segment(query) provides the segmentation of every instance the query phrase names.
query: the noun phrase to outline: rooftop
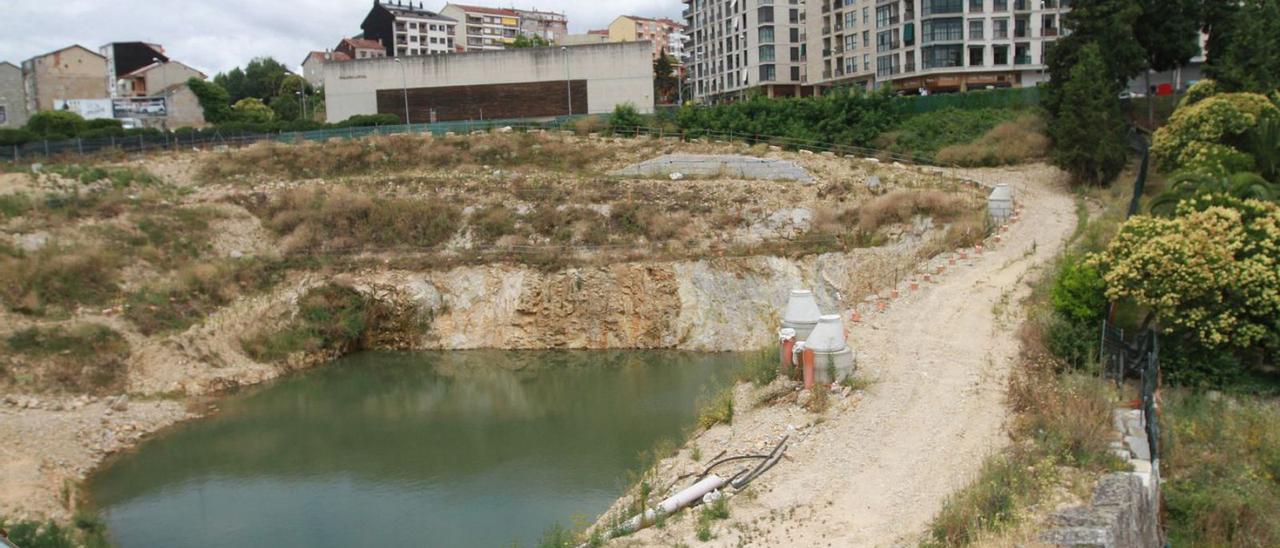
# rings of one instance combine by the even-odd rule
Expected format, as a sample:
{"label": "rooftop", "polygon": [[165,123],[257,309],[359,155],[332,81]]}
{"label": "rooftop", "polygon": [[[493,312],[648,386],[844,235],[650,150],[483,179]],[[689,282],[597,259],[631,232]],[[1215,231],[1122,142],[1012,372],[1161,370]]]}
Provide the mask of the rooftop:
{"label": "rooftop", "polygon": [[493,15],[497,15],[511,17],[519,17],[519,13],[510,9],[494,8],[479,6],[456,4],[448,4],[459,8],[468,13],[481,13]]}
{"label": "rooftop", "polygon": [[365,49],[384,50],[385,48],[379,41],[374,40],[351,38],[344,38],[339,44],[340,48],[344,43],[348,45],[353,49]]}
{"label": "rooftop", "polygon": [[378,0],[378,5],[386,9],[394,15],[399,16],[406,16],[453,21],[451,18],[441,15],[437,12],[426,9],[423,2],[417,2],[416,4],[410,0]]}

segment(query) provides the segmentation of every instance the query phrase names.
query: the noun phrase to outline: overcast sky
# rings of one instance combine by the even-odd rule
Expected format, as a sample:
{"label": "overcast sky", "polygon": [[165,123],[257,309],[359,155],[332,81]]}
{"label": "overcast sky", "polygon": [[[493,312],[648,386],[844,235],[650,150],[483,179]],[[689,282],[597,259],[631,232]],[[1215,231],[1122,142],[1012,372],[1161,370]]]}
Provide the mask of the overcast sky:
{"label": "overcast sky", "polygon": [[[334,47],[340,39],[360,32],[359,25],[373,4],[370,0],[0,0],[0,60],[20,65],[22,60],[76,43],[95,51],[103,44],[116,41],[144,41],[162,44],[171,58],[212,74],[245,64],[255,56],[273,56],[295,70],[309,51]],[[591,28],[602,28],[617,15],[666,16],[678,20],[682,6],[680,0],[539,0],[525,4],[522,0],[467,0],[468,4],[542,9],[567,12],[571,32],[579,33]],[[446,0],[422,0],[429,9],[439,10]]]}

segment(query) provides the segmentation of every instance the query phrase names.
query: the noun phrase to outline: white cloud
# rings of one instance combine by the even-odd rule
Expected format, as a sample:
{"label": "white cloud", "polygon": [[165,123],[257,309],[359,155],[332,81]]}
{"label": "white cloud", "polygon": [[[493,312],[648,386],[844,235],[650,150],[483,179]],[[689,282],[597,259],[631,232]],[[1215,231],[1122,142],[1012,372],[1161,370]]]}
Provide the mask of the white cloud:
{"label": "white cloud", "polygon": [[[207,0],[203,1],[145,0],[6,0],[0,23],[0,60],[19,64],[22,60],[76,43],[97,51],[98,46],[115,41],[144,41],[164,44],[167,53],[173,58],[211,74],[242,65],[255,56],[272,56],[295,69],[308,51],[334,47],[340,39],[360,32],[359,25],[373,3],[368,0]],[[677,20],[683,6],[679,0],[543,0],[527,2],[508,0],[471,0],[463,3],[495,6],[533,8],[567,12],[571,33],[605,27],[616,15],[666,16]],[[430,9],[442,8],[445,1],[425,2]]]}

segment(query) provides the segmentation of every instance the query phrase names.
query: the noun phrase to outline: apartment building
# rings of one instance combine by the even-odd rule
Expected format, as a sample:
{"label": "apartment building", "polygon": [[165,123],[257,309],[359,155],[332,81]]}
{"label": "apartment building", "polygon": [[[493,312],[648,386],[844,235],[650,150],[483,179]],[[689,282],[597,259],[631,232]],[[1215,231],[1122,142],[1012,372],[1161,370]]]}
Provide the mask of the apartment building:
{"label": "apartment building", "polygon": [[1069,8],[1070,0],[813,0],[811,34],[817,37],[809,65],[812,82],[819,87],[852,85],[866,87],[890,85],[906,93],[963,91],[993,87],[1033,86],[1047,79],[1044,57],[1045,47],[1059,36],[1062,16]]}
{"label": "apartment building", "polygon": [[485,51],[505,49],[506,45],[514,41],[521,33],[521,14],[515,10],[456,4],[449,3],[441,10],[441,14],[458,21],[453,30],[454,41],[462,51]]}
{"label": "apartment building", "polygon": [[456,32],[459,21],[424,8],[421,2],[394,0],[375,0],[373,7],[361,25],[363,32],[362,39],[380,44],[387,56],[396,57],[443,54],[457,51]]}
{"label": "apartment building", "polygon": [[666,18],[648,18],[629,15],[625,15],[615,18],[608,28],[609,42],[624,42],[647,41],[652,42],[652,53],[655,61],[663,52],[670,56],[674,62],[679,63],[683,57],[684,50],[683,45],[686,29],[685,25]]}
{"label": "apartment building", "polygon": [[808,84],[807,67],[808,15],[806,5],[800,0],[683,0],[686,6],[683,13],[689,29],[691,51],[687,52],[690,65],[687,69],[689,84],[695,100],[702,102],[718,102],[745,97],[749,90],[757,90],[771,97],[810,95],[813,88]]}
{"label": "apartment building", "polygon": [[554,44],[560,44],[568,33],[567,18],[563,12],[540,11],[535,9],[525,9],[511,8],[518,15],[520,33],[527,36],[536,36],[544,39]]}

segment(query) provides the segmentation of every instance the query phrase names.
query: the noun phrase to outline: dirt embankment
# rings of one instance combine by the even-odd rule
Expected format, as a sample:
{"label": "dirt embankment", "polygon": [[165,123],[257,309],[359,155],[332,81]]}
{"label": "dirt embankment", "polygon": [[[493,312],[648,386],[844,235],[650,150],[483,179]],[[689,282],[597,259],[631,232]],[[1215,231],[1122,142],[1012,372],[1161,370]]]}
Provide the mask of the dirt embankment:
{"label": "dirt embankment", "polygon": [[[680,147],[654,140],[641,146],[590,144],[608,153],[599,166],[525,170],[487,165],[372,176],[344,175],[331,181],[292,175],[198,175],[215,158],[180,154],[139,165],[156,176],[140,187],[129,170],[88,173],[81,171],[35,177],[6,174],[0,198],[29,194],[34,200],[8,200],[17,213],[0,220],[0,276],[41,280],[68,263],[91,287],[61,301],[57,285],[24,283],[5,287],[0,348],[16,349],[20,338],[28,354],[0,359],[0,385],[9,387],[0,402],[1,516],[70,518],[78,482],[106,455],[130,447],[145,435],[204,412],[199,399],[235,387],[260,383],[321,362],[330,354],[302,352],[270,363],[250,358],[243,341],[249,335],[288,327],[308,291],[329,283],[345,284],[388,309],[411,312],[425,321],[397,346],[424,349],[515,348],[674,348],[708,351],[753,349],[768,344],[789,289],[812,286],[824,307],[847,309],[916,267],[917,256],[948,234],[945,225],[900,204],[886,204],[871,231],[854,235],[845,226],[858,223],[859,205],[875,197],[861,182],[868,174],[880,173],[886,193],[899,188],[964,195],[943,207],[972,202],[979,193],[957,186],[953,176],[864,161],[784,153],[759,146],[752,153],[794,160],[815,175],[816,184],[750,181],[603,180],[599,174],[630,161]],[[76,340],[81,326],[99,326],[114,334],[105,341],[129,349],[90,396],[71,390],[79,348],[43,354],[39,346]],[[435,201],[459,204],[446,234],[413,218],[404,202],[418,192]],[[569,251],[574,260],[560,266],[522,261],[488,262],[485,257],[516,256],[529,245]],[[428,253],[378,243],[407,231],[440,244]],[[292,194],[299,190],[343,191],[344,204],[320,204],[317,193]],[[503,149],[496,162],[565,143],[537,142],[528,150]],[[741,153],[734,144],[687,145],[692,152]],[[260,162],[287,162],[280,149],[245,153]],[[64,387],[46,392],[27,388],[50,379]],[[384,226],[352,224],[362,219],[384,218]]]}
{"label": "dirt embankment", "polygon": [[[863,309],[864,321],[850,328],[850,344],[857,351],[858,374],[867,386],[837,389],[824,410],[814,412],[809,392],[800,393],[794,382],[781,380],[761,389],[745,383],[737,386],[732,424],[721,424],[696,434],[677,454],[656,464],[654,502],[688,485],[688,474],[698,475],[718,455],[765,454],[784,436],[791,436],[786,458],[744,491],[731,494],[728,519],[699,521],[697,509],[668,519],[662,528],[651,528],[613,542],[617,546],[902,546],[919,544],[927,526],[949,494],[968,484],[987,456],[1004,447],[1005,391],[1009,372],[1018,355],[1019,301],[1031,291],[1027,280],[1058,253],[1075,226],[1073,202],[1060,173],[1048,167],[1030,167],[971,171],[973,177],[1015,185],[1025,211],[999,243],[990,242],[985,252],[951,266],[945,259],[929,265],[947,269],[914,292],[908,288],[882,314]],[[630,514],[626,498],[613,508],[614,515]],[[737,470],[733,465],[715,471],[727,477]],[[694,541],[702,527],[709,542]]]}

